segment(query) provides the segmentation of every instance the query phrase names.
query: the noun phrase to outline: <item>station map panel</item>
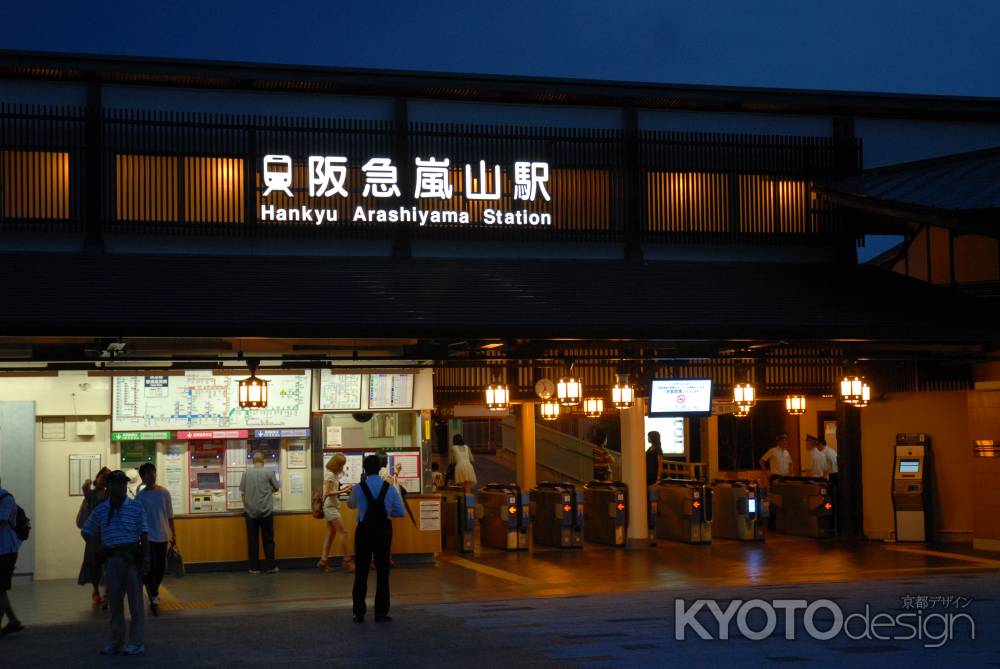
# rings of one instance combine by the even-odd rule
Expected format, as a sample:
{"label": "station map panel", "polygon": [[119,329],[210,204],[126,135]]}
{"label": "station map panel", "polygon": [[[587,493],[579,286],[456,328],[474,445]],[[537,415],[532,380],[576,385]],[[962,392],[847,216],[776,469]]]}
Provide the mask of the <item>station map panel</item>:
{"label": "station map panel", "polygon": [[346,374],[334,373],[330,370],[324,369],[320,371],[319,390],[319,410],[360,410],[362,397],[362,374]]}
{"label": "station map panel", "polygon": [[279,428],[308,427],[310,418],[310,373],[283,375],[258,374],[269,383],[268,407],[260,409],[240,409],[238,400],[239,375],[216,375],[203,371],[189,371],[181,376],[114,376],[112,399],[112,425],[114,430],[184,430],[200,428],[228,429]]}

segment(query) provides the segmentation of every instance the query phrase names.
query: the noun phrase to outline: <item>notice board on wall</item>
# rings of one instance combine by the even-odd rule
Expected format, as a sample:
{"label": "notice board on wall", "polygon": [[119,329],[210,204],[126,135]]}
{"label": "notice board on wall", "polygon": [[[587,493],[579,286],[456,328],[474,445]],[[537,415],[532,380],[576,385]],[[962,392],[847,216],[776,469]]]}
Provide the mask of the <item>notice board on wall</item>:
{"label": "notice board on wall", "polygon": [[413,405],[414,374],[370,374],[369,382],[368,409],[411,409]]}
{"label": "notice board on wall", "polygon": [[285,428],[306,427],[310,422],[310,394],[311,376],[309,371],[299,374],[257,375],[268,382],[268,406],[260,409],[244,409],[239,407],[238,394],[239,375],[216,375],[209,371],[187,371],[182,375],[160,376],[115,376],[112,385],[112,430],[159,430]]}
{"label": "notice board on wall", "polygon": [[336,373],[327,369],[322,369],[319,376],[319,396],[318,407],[320,411],[337,410],[360,410],[362,397],[362,374],[350,374]]}

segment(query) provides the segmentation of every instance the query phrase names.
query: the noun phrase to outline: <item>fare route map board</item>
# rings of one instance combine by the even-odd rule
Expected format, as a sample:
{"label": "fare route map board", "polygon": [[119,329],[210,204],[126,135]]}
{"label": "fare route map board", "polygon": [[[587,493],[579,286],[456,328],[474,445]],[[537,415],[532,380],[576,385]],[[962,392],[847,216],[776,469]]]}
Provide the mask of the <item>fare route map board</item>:
{"label": "fare route map board", "polygon": [[242,375],[214,375],[209,371],[188,371],[182,376],[117,376],[113,378],[112,407],[112,425],[114,430],[142,431],[153,430],[287,428],[308,426],[310,421],[310,373],[283,375],[258,374],[269,383],[268,407],[261,409],[240,409],[238,401],[238,384]]}
{"label": "fare route map board", "polygon": [[324,369],[320,372],[319,391],[319,410],[360,410],[362,395],[362,374],[350,374],[334,373],[330,370]]}

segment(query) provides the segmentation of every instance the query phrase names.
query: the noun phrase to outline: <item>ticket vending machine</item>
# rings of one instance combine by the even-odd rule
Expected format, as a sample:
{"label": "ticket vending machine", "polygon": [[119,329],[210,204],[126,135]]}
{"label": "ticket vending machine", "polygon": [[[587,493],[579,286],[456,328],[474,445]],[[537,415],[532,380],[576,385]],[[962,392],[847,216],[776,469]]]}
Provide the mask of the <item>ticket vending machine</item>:
{"label": "ticket vending machine", "polygon": [[897,434],[893,467],[892,498],[894,510],[895,537],[898,542],[925,542],[927,538],[928,516],[927,512],[928,498],[930,441],[926,433]]}
{"label": "ticket vending machine", "polygon": [[[274,473],[275,479],[281,483],[281,438],[259,438],[247,441],[247,468],[253,467],[252,457],[255,452],[260,452],[265,456],[264,468]],[[278,511],[282,509],[281,502],[281,491],[280,486],[278,491],[273,494],[272,501],[273,510]]]}
{"label": "ticket vending machine", "polygon": [[119,468],[129,475],[128,493],[130,497],[135,497],[141,485],[141,481],[138,476],[138,470],[144,463],[151,462],[155,465],[156,455],[156,443],[152,441],[122,441],[120,445],[120,463]]}
{"label": "ticket vending machine", "polygon": [[190,441],[190,465],[189,469],[190,509],[191,514],[226,512],[225,457],[226,453],[225,442],[220,440]]}

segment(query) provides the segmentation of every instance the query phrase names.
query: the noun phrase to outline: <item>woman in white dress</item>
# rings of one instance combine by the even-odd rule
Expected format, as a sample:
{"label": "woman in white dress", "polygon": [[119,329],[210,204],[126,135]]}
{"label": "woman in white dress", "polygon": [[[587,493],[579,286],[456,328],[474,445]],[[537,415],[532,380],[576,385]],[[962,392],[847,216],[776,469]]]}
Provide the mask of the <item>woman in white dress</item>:
{"label": "woman in white dress", "polygon": [[336,453],[329,460],[326,465],[323,488],[323,514],[328,526],[328,533],[324,541],[321,558],[317,564],[318,568],[325,572],[330,571],[329,564],[329,554],[334,541],[339,532],[340,538],[340,543],[343,555],[343,568],[348,571],[354,571],[355,567],[353,560],[348,551],[347,535],[339,509],[340,503],[339,494],[350,493],[352,486],[341,487],[341,480],[346,462],[346,457],[340,453]]}
{"label": "woman in white dress", "polygon": [[473,467],[474,458],[469,448],[460,434],[453,437],[453,444],[451,447],[451,458],[455,465],[455,473],[454,477],[455,483],[463,487],[465,494],[470,494],[477,481],[474,466]]}

